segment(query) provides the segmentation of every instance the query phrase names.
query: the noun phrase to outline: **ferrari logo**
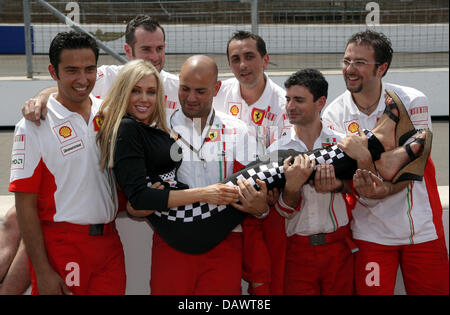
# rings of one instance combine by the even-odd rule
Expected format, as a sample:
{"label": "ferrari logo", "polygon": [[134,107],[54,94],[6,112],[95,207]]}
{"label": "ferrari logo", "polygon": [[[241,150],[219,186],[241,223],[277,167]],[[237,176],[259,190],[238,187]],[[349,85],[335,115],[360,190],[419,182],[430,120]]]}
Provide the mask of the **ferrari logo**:
{"label": "ferrari logo", "polygon": [[218,129],[213,129],[209,131],[206,141],[209,142],[213,142],[220,141],[220,130]]}
{"label": "ferrari logo", "polygon": [[256,108],[255,107],[252,111],[252,120],[255,124],[260,125],[261,125],[265,114],[265,112],[264,110],[260,110]]}
{"label": "ferrari logo", "polygon": [[94,126],[94,130],[97,131],[101,128],[103,121],[103,119],[98,115],[97,114],[94,118],[93,122]]}

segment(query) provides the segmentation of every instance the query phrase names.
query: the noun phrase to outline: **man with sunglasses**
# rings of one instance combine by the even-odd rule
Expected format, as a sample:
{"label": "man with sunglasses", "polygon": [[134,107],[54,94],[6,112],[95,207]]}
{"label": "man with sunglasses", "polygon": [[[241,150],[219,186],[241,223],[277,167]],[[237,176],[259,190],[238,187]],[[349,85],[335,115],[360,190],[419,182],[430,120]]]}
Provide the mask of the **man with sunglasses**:
{"label": "man with sunglasses", "polygon": [[[354,189],[360,198],[355,207],[351,227],[354,239],[359,249],[355,256],[355,285],[357,294],[393,294],[398,266],[400,265],[407,294],[449,294],[449,266],[442,222],[442,208],[438,194],[433,161],[428,159],[423,181],[407,181],[394,184],[384,182],[374,174],[367,172],[357,172],[353,181]],[[394,91],[405,107],[416,129],[431,128],[428,100],[423,93],[413,88],[382,82],[391,64],[393,51],[390,41],[384,34],[369,30],[353,34],[347,43],[342,65],[343,74],[347,90],[330,104],[324,111],[322,116],[324,125],[342,133],[351,134],[363,129],[372,129],[384,113],[386,89]],[[399,109],[393,109],[390,114],[399,115]]]}

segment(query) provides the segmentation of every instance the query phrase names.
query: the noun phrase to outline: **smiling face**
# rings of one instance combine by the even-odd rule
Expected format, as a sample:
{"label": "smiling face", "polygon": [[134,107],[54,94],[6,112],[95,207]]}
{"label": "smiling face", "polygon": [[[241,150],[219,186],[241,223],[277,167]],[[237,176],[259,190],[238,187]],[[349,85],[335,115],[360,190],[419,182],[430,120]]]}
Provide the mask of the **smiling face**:
{"label": "smiling face", "polygon": [[77,107],[88,99],[89,95],[95,84],[97,67],[95,54],[91,48],[83,48],[81,49],[63,49],[60,54],[58,67],[57,71],[52,65],[49,65],[49,72],[53,79],[57,81],[58,87],[58,91],[56,98],[60,103],[69,108]]}
{"label": "smiling face", "polygon": [[361,66],[357,70],[353,65],[343,66],[342,70],[346,86],[349,91],[353,93],[358,93],[367,91],[375,88],[380,84],[381,78],[387,67],[387,62],[381,65],[371,64],[376,62],[373,47],[366,45],[358,45],[354,43],[350,43],[347,47],[344,55],[344,59],[355,61],[364,61],[370,63]]}
{"label": "smiling face", "polygon": [[141,26],[141,27],[136,28],[134,35],[135,41],[134,45],[132,47],[125,43],[125,51],[129,59],[141,59],[146,60],[152,63],[155,68],[160,72],[163,68],[165,63],[165,50],[166,44],[165,44],[163,31],[159,28],[154,31],[150,31]]}
{"label": "smiling face", "polygon": [[179,99],[183,113],[190,118],[202,118],[202,120],[206,119],[211,109],[213,100],[221,86],[221,82],[217,80],[217,67],[212,59],[205,56],[193,56],[186,61],[182,67],[180,74],[180,83],[178,93]]}
{"label": "smiling face", "polygon": [[131,92],[129,103],[127,110],[128,114],[132,115],[134,117],[139,121],[146,124],[150,124],[150,118],[152,114],[155,110],[157,99],[157,93],[158,89],[156,76],[152,75],[147,75],[137,82]]}
{"label": "smiling face", "polygon": [[323,96],[314,101],[314,97],[312,93],[306,87],[299,85],[291,85],[286,91],[286,111],[289,118],[289,122],[294,125],[307,126],[316,121],[320,121],[320,111],[324,106],[327,98]]}
{"label": "smiling face", "polygon": [[268,65],[269,59],[269,55],[261,56],[257,48],[256,40],[249,38],[241,40],[233,40],[230,42],[228,47],[229,61],[230,68],[233,73],[240,84],[248,88],[255,87],[259,81],[264,80],[264,71]]}

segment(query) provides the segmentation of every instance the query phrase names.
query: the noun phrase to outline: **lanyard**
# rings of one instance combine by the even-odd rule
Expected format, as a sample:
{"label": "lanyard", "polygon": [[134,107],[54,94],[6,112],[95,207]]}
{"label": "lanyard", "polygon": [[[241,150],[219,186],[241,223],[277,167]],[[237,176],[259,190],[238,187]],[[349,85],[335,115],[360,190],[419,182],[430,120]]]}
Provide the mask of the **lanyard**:
{"label": "lanyard", "polygon": [[[181,140],[185,145],[189,147],[189,148],[192,152],[196,153],[197,157],[202,161],[204,169],[206,169],[206,161],[201,155],[201,151],[203,146],[207,139],[206,137],[204,138],[202,143],[199,149],[198,150],[194,148],[191,144],[178,133],[174,130],[172,123],[172,119],[174,115],[179,109],[178,109],[174,112],[173,112],[170,118],[170,123],[171,131],[175,137],[175,140]],[[213,108],[209,124],[207,134],[209,134],[211,128],[215,117],[215,111]]]}

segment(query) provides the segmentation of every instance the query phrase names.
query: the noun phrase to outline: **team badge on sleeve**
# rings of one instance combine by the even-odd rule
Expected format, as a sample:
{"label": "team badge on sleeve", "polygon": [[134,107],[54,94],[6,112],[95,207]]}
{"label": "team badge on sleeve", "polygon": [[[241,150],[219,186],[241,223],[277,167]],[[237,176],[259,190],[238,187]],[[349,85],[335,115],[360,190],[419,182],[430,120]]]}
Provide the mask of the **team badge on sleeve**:
{"label": "team badge on sleeve", "polygon": [[12,151],[18,151],[25,150],[25,137],[27,136],[20,134],[14,136],[13,144],[13,148]]}
{"label": "team badge on sleeve", "polygon": [[266,111],[255,108],[252,111],[252,121],[257,125],[261,125],[263,121],[265,113],[265,112]]}
{"label": "team badge on sleeve", "polygon": [[24,169],[25,159],[25,154],[13,154],[11,160],[11,170],[22,169]]}
{"label": "team badge on sleeve", "polygon": [[420,107],[415,107],[410,109],[410,117],[412,122],[416,128],[417,129],[424,128],[428,127],[428,119],[429,115],[428,110],[428,106],[422,106]]}

